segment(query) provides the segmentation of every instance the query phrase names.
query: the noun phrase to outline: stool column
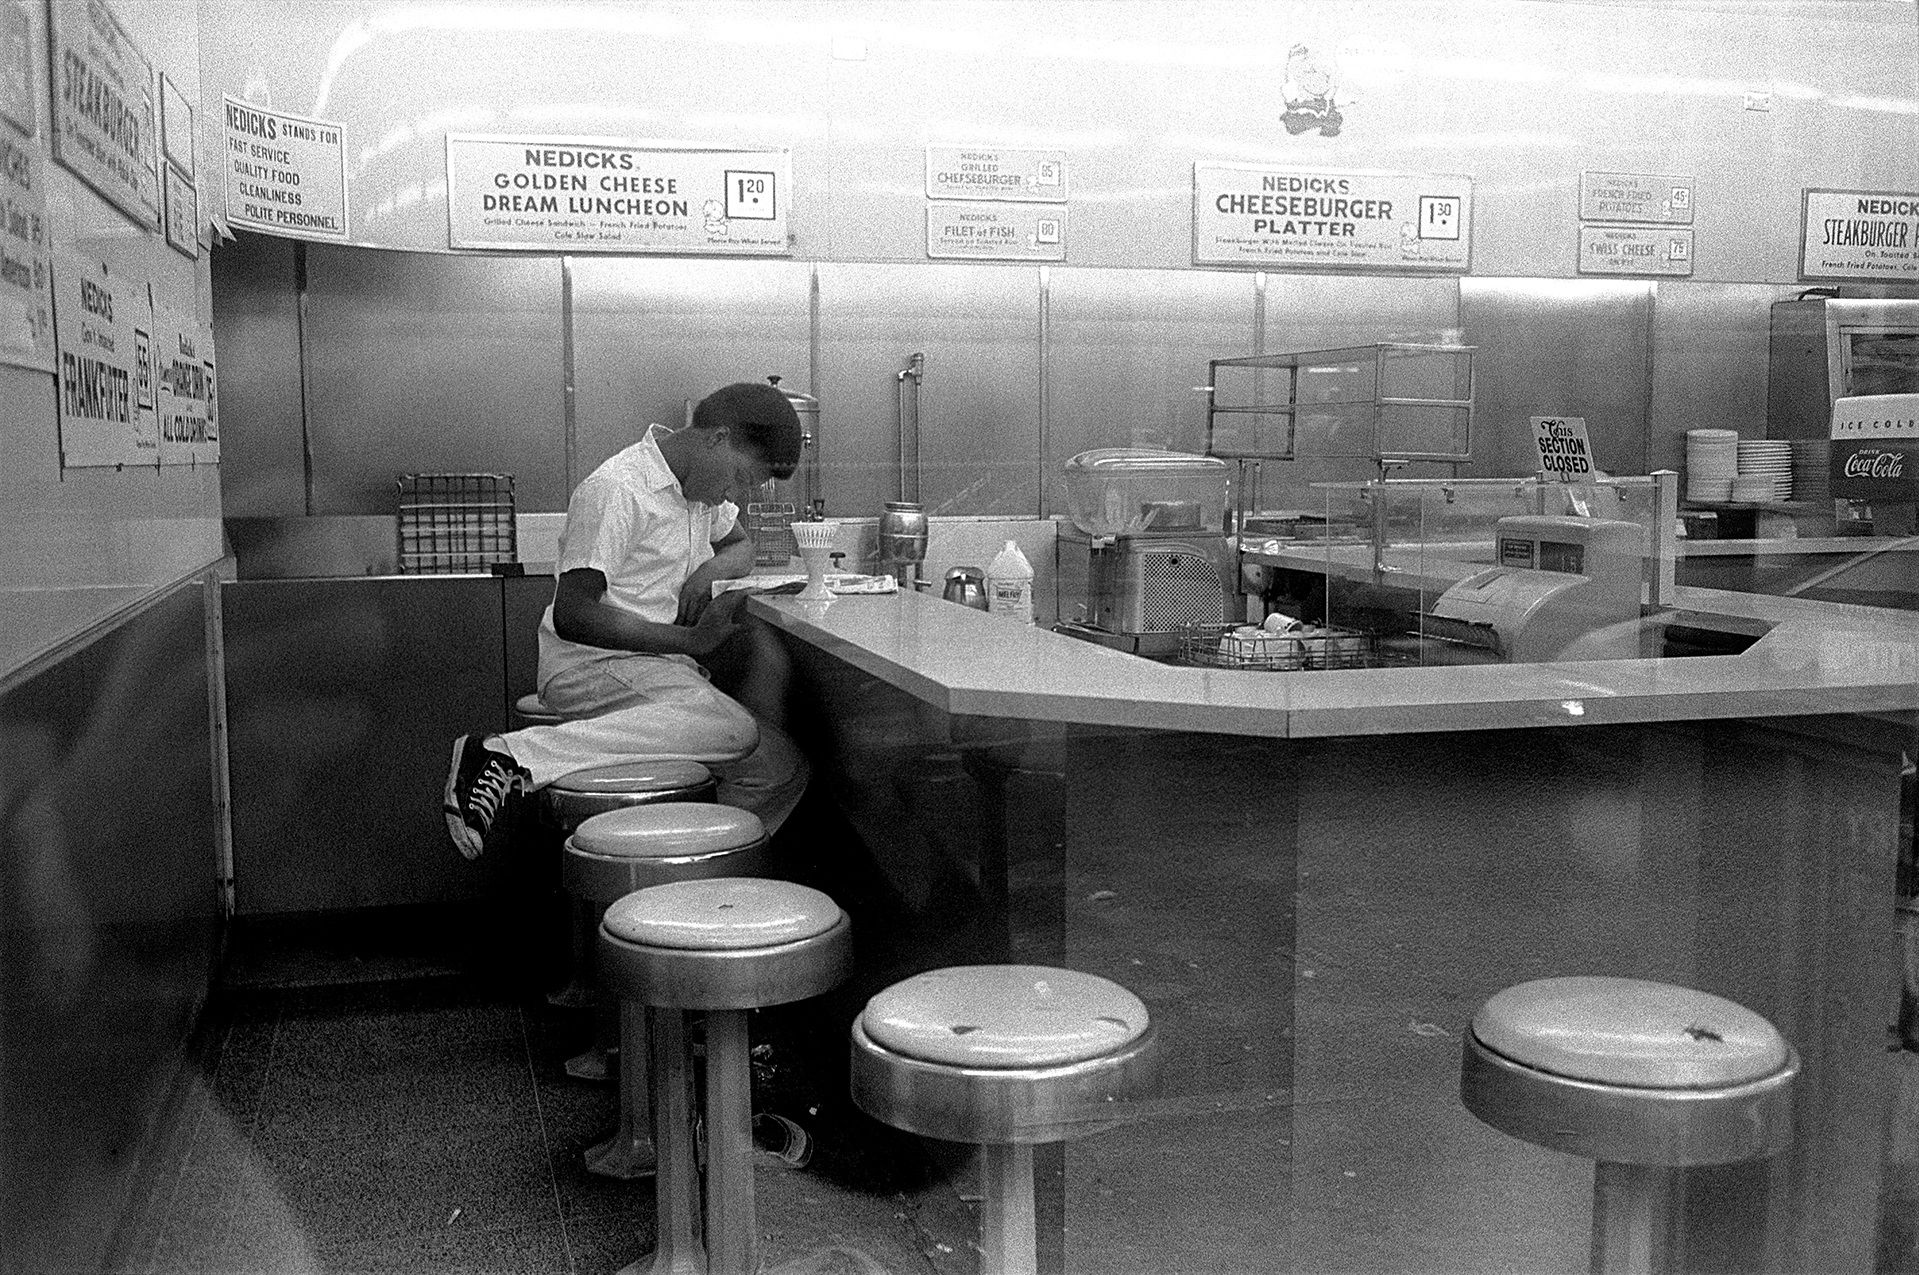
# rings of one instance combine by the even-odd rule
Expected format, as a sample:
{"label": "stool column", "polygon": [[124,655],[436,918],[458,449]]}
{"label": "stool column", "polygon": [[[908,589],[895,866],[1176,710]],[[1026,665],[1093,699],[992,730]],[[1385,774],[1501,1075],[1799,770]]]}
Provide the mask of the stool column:
{"label": "stool column", "polygon": [[699,1236],[698,1176],[691,1122],[691,1079],[683,1013],[677,1009],[645,1009],[652,1056],[654,1120],[659,1162],[655,1188],[657,1245],[654,1255],[623,1268],[617,1275],[706,1275],[709,1266]]}
{"label": "stool column", "polygon": [[1670,1256],[1675,1250],[1671,1229],[1678,1213],[1673,1207],[1675,1170],[1660,1166],[1599,1161],[1595,1164],[1594,1211],[1590,1270],[1595,1275],[1658,1275],[1671,1269]]}
{"label": "stool column", "polygon": [[584,1162],[589,1171],[608,1176],[624,1178],[638,1177],[656,1169],[657,1161],[649,1081],[649,1035],[644,1007],[623,999],[617,1004],[620,1027],[619,1076],[619,1123],[614,1133],[607,1139],[586,1149]]}
{"label": "stool column", "polygon": [[1037,1236],[1033,1173],[1033,1147],[1029,1144],[987,1144],[982,1148],[985,1182],[981,1219],[981,1275],[1035,1275],[1037,1268]]}
{"label": "stool column", "polygon": [[707,1151],[706,1204],[710,1266],[714,1275],[755,1275],[757,1268],[757,1232],[752,1185],[750,1054],[747,1013],[737,1010],[714,1010],[706,1015],[706,1089],[704,1109]]}

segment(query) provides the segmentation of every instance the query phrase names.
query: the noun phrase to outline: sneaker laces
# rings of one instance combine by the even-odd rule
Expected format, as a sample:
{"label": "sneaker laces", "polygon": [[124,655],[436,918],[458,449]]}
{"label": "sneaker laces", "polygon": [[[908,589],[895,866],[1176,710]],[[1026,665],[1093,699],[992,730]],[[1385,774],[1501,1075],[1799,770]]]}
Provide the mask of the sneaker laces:
{"label": "sneaker laces", "polygon": [[468,800],[469,809],[479,814],[484,826],[491,824],[502,807],[509,792],[516,787],[516,776],[496,759],[489,759],[475,778]]}

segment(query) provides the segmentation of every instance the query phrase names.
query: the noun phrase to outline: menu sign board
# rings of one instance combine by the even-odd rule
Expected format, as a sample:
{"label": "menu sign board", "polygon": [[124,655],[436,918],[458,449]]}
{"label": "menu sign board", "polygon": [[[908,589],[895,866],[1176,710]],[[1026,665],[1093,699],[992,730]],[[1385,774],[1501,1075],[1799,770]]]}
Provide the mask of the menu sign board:
{"label": "menu sign board", "polygon": [[150,314],[146,285],[124,276],[115,277],[99,259],[62,250],[55,273],[55,309],[58,350],[57,386],[62,464],[67,467],[158,463],[158,440],[150,394],[141,393],[151,383]]}
{"label": "menu sign board", "polygon": [[199,254],[197,189],[192,179],[184,175],[169,163],[163,168],[166,205],[165,233],[168,244],[189,258],[196,260]]}
{"label": "menu sign board", "polygon": [[1065,152],[1061,150],[1034,150],[979,146],[929,146],[926,155],[926,196],[936,200],[975,200],[1066,203],[1068,196]]}
{"label": "menu sign board", "polygon": [[224,98],[226,217],[230,225],[287,237],[321,240],[346,240],[348,233],[344,130],[340,124],[261,108],[228,96]]}
{"label": "menu sign board", "polygon": [[1919,192],[1804,190],[1800,271],[1800,279],[1865,279],[1919,281]]}
{"label": "menu sign board", "polygon": [[52,137],[54,158],[136,222],[156,229],[161,222],[152,67],[104,0],[50,0],[49,52],[54,83]]}
{"label": "menu sign board", "polygon": [[1065,207],[1046,205],[930,202],[927,207],[927,256],[936,259],[1063,261],[1065,253]]}
{"label": "menu sign board", "polygon": [[1852,500],[1919,501],[1919,393],[1842,397],[1835,399],[1831,423],[1830,488],[1833,497]]}
{"label": "menu sign board", "polygon": [[162,464],[213,463],[219,460],[219,435],[215,412],[214,371],[211,338],[195,319],[156,305],[154,316],[160,460]]}
{"label": "menu sign board", "polygon": [[0,116],[30,138],[36,133],[34,60],[32,54],[32,23],[24,5],[17,0],[0,0]]}
{"label": "menu sign board", "polygon": [[19,141],[0,129],[0,362],[50,372],[55,368],[51,252],[44,188],[44,167],[39,148]]}
{"label": "menu sign board", "polygon": [[1599,225],[1581,225],[1579,237],[1578,272],[1582,274],[1611,275],[1653,275],[1688,277],[1692,274],[1694,232],[1691,228],[1626,227]]}
{"label": "menu sign board", "polygon": [[1201,162],[1194,169],[1194,264],[1206,265],[1283,266],[1335,269],[1465,272],[1470,264],[1472,182],[1469,176],[1264,167],[1253,165]]}
{"label": "menu sign board", "polygon": [[788,222],[792,188],[789,151],[656,148],[579,138],[448,135],[446,153],[450,247],[539,251],[783,255],[789,252]]}
{"label": "menu sign board", "polygon": [[1581,221],[1689,225],[1693,222],[1695,178],[1683,176],[1585,171],[1580,174],[1580,217]]}

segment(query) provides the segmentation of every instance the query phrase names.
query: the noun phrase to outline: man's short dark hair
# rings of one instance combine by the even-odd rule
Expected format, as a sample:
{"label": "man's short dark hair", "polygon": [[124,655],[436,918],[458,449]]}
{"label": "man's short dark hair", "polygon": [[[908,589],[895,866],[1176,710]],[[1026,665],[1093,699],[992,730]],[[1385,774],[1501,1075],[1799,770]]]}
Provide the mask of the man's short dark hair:
{"label": "man's short dark hair", "polygon": [[728,428],[732,442],[753,452],[766,462],[775,478],[791,477],[801,456],[802,431],[798,416],[785,394],[767,382],[739,382],[722,387],[702,399],[695,407],[691,426],[697,430]]}

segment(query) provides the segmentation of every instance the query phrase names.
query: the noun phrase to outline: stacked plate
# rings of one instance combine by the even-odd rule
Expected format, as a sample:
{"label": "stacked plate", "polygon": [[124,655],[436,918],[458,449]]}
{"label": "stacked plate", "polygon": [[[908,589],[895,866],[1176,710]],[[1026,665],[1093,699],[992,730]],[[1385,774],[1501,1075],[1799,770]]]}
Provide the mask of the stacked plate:
{"label": "stacked plate", "polygon": [[[1737,468],[1734,499],[1749,501],[1785,501],[1791,499],[1793,488],[1793,460],[1790,440],[1738,440],[1735,445]],[[1742,486],[1745,491],[1756,493],[1748,495],[1738,494]]]}
{"label": "stacked plate", "polygon": [[1687,500],[1701,502],[1724,502],[1731,499],[1733,482],[1738,473],[1738,436],[1736,431],[1720,429],[1693,429],[1686,432]]}
{"label": "stacked plate", "polygon": [[1829,464],[1830,444],[1827,439],[1791,439],[1792,458],[1793,500],[1809,502],[1822,502],[1830,500]]}

